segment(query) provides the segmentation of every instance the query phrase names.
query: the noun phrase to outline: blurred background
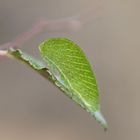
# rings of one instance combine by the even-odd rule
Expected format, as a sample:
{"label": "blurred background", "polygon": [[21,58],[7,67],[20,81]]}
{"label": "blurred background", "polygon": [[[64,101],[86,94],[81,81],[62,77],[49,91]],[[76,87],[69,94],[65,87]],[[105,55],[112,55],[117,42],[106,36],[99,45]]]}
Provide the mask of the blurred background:
{"label": "blurred background", "polygon": [[0,63],[0,139],[5,140],[67,140],[133,140],[131,139],[140,140],[140,108],[139,110],[140,102],[139,103],[140,96],[139,92],[140,82],[140,67],[139,63],[140,57],[139,53],[140,51],[140,26],[140,7],[139,9],[140,1],[138,0],[105,0],[48,0],[0,0],[0,44],[8,42],[12,40],[20,34],[31,28],[34,23],[42,18],[49,19],[57,19],[79,15],[93,8],[93,12],[89,13],[85,18],[91,20],[76,32],[70,31],[57,32],[52,32],[48,30],[32,39],[21,47],[23,50],[37,57],[40,57],[37,46],[44,40],[50,37],[66,37],[71,39],[81,46],[86,53],[90,61],[94,68],[100,89],[101,103],[102,111],[108,122],[109,127],[107,132],[104,132],[98,123],[89,114],[74,103],[50,83],[27,67],[14,60],[5,59],[1,58]]}

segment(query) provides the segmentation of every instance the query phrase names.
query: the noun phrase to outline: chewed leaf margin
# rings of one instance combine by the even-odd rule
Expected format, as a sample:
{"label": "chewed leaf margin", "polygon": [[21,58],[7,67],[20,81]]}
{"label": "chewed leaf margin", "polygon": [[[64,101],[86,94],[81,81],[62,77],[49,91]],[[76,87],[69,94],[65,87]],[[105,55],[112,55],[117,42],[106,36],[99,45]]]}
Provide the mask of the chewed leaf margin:
{"label": "chewed leaf margin", "polygon": [[8,48],[8,53],[9,57],[15,58],[16,59],[26,64],[31,68],[40,74],[45,78],[52,81],[52,78],[50,73],[46,66],[43,62],[36,59],[32,56],[27,54],[27,53],[22,52],[20,49],[10,48],[9,50]]}

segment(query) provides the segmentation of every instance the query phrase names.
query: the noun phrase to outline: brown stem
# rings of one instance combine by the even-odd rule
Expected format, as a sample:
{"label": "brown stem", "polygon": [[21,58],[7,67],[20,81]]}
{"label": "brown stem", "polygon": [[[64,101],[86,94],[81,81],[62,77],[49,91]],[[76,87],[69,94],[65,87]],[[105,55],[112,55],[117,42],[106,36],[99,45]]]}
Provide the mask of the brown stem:
{"label": "brown stem", "polygon": [[18,36],[17,38],[10,42],[2,45],[0,45],[0,49],[7,49],[11,47],[19,47],[23,45],[23,44],[27,42],[32,38],[42,32],[46,30],[50,32],[70,32],[70,31],[74,32],[80,30],[83,26],[84,25],[90,21],[93,17],[95,18],[97,14],[96,13],[98,6],[97,8],[93,8],[84,13],[80,15],[67,18],[55,20],[41,20],[34,25],[30,30]]}

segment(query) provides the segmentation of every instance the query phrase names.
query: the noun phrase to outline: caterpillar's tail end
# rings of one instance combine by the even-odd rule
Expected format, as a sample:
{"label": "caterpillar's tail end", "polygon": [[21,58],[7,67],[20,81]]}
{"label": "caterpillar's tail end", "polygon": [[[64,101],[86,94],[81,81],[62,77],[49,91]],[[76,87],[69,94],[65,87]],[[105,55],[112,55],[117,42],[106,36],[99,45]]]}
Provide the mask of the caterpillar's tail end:
{"label": "caterpillar's tail end", "polygon": [[104,129],[104,131],[107,131],[108,126],[106,121],[104,117],[100,111],[97,111],[93,113],[93,114],[95,118],[101,125]]}

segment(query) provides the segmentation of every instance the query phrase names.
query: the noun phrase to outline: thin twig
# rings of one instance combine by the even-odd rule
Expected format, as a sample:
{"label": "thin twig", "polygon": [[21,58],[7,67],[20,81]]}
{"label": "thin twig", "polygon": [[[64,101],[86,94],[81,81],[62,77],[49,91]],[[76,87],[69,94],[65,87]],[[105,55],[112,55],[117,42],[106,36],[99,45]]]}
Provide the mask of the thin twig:
{"label": "thin twig", "polygon": [[4,50],[0,50],[0,59],[2,57],[3,58],[8,57],[8,51]]}
{"label": "thin twig", "polygon": [[[29,40],[37,35],[42,32],[46,30],[49,32],[74,32],[79,30],[94,17],[94,19],[97,15],[96,11],[97,12],[98,11],[97,8],[99,9],[99,7],[98,7],[93,9],[91,9],[84,13],[80,15],[67,18],[55,20],[44,20],[44,19],[39,21],[35,24],[34,25],[29,31],[25,32],[22,34],[18,36],[12,41],[5,44],[0,45],[0,49],[7,49],[11,47],[19,47],[23,45],[25,43],[29,41]],[[3,52],[4,51],[0,52],[3,53]],[[1,53],[0,55],[2,56]]]}

